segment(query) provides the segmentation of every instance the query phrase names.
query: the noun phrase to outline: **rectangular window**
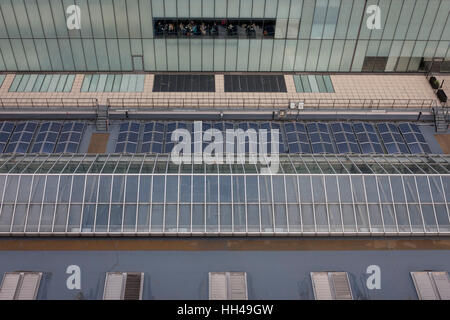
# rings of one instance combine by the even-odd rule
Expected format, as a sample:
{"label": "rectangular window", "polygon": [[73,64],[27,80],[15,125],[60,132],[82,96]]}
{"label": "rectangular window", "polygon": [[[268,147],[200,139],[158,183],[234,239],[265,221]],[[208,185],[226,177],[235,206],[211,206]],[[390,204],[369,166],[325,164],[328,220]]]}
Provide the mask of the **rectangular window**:
{"label": "rectangular window", "polygon": [[[274,38],[276,27],[276,19],[244,19],[232,18],[234,19],[220,18],[211,19],[205,18],[201,19],[197,18],[193,19],[181,17],[177,19],[155,18],[153,22],[154,37],[157,38]],[[286,25],[283,28],[284,31],[280,37],[285,38]],[[284,21],[285,25],[287,20]]]}
{"label": "rectangular window", "polygon": [[106,275],[103,299],[106,300],[141,300],[143,287],[144,273],[128,272],[108,272]]}
{"label": "rectangular window", "polygon": [[5,272],[1,285],[0,290],[0,300],[35,300],[39,289],[39,285],[42,277],[42,273],[36,272]]}
{"label": "rectangular window", "polygon": [[247,287],[247,276],[246,272],[209,272],[209,300],[248,300]]}

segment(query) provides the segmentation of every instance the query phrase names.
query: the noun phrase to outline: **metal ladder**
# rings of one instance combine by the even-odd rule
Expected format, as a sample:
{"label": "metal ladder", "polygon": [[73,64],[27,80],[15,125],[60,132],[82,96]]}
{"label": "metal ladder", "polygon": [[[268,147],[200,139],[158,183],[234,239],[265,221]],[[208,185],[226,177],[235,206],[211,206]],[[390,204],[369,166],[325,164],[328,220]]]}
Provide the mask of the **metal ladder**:
{"label": "metal ladder", "polygon": [[450,107],[446,105],[445,106],[433,108],[434,117],[435,127],[437,133],[443,133],[448,131],[450,122],[450,120],[449,111]]}
{"label": "metal ladder", "polygon": [[97,108],[97,112],[96,127],[97,131],[108,131],[109,110],[108,106],[99,105]]}

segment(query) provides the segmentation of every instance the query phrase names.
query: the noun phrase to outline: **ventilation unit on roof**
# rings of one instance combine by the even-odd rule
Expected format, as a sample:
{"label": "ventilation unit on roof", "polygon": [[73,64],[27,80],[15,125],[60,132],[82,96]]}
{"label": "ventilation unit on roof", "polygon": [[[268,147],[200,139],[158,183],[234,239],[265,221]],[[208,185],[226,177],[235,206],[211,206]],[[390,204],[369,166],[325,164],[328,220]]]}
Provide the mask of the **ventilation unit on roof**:
{"label": "ventilation unit on roof", "polygon": [[424,271],[422,272],[411,272],[411,276],[413,280],[416,290],[418,296],[420,300],[450,300],[450,281],[447,272],[443,271],[439,272],[428,272]]}
{"label": "ventilation unit on roof", "polygon": [[37,272],[8,272],[4,274],[4,276],[0,288],[0,300],[35,300],[38,292],[40,281],[43,273]]}
{"label": "ventilation unit on roof", "polygon": [[316,300],[353,300],[353,296],[348,278],[347,272],[311,272],[311,276],[314,294]]}
{"label": "ventilation unit on roof", "polygon": [[248,300],[247,287],[247,277],[245,272],[209,272],[209,300]]}
{"label": "ventilation unit on roof", "polygon": [[130,272],[108,272],[106,275],[104,291],[103,300],[141,300],[142,296],[144,273]]}

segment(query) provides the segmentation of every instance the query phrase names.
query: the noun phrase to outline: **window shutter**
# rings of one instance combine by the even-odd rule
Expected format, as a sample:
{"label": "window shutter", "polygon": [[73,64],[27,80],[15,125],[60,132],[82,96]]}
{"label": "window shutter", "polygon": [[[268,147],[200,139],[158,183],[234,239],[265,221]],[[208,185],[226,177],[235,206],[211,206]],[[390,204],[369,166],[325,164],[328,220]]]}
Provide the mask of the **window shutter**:
{"label": "window shutter", "polygon": [[411,272],[411,274],[418,296],[420,300],[435,300],[439,299],[435,290],[433,286],[432,280],[429,275],[428,272]]}
{"label": "window shutter", "polygon": [[209,272],[209,296],[210,300],[248,300],[247,287],[247,278],[245,272]]}
{"label": "window shutter", "polygon": [[41,273],[26,273],[22,274],[22,279],[19,292],[17,296],[17,300],[35,300],[36,298],[41,278]]}
{"label": "window shutter", "polygon": [[126,275],[126,279],[124,296],[124,300],[139,300],[141,299],[142,291],[142,284],[143,274],[141,273],[127,273]]}
{"label": "window shutter", "polygon": [[312,283],[313,287],[314,295],[316,300],[332,300],[333,298],[331,290],[330,281],[329,282],[328,272],[311,272]]}
{"label": "window shutter", "polygon": [[246,273],[242,272],[231,272],[229,275],[230,290],[230,294],[229,299],[234,300],[246,300],[248,299],[247,294],[247,288]]}
{"label": "window shutter", "polygon": [[20,273],[5,273],[0,290],[0,300],[13,300],[20,280]]}
{"label": "window shutter", "polygon": [[432,277],[434,281],[441,300],[450,300],[450,281],[447,272],[431,272]]}
{"label": "window shutter", "polygon": [[346,272],[332,272],[331,275],[335,297],[336,300],[351,300],[353,299],[351,290],[347,274]]}
{"label": "window shutter", "polygon": [[225,273],[215,272],[210,272],[209,275],[209,299],[212,300],[226,300],[227,298],[227,277]]}
{"label": "window shutter", "polygon": [[104,300],[121,300],[123,296],[123,291],[125,276],[123,273],[107,273],[106,276],[104,292]]}

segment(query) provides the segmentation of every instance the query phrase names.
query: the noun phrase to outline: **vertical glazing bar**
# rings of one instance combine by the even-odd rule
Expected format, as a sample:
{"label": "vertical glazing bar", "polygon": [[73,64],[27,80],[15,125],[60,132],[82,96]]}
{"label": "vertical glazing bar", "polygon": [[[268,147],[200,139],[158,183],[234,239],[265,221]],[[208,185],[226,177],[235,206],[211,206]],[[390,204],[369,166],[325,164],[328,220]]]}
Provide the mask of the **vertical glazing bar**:
{"label": "vertical glazing bar", "polygon": [[314,223],[314,231],[316,235],[317,233],[317,222],[315,210],[315,205],[314,192],[312,180],[313,176],[314,175],[310,175],[309,177],[310,183],[312,206],[313,217]]}
{"label": "vertical glazing bar", "polygon": [[113,189],[115,174],[115,170],[119,164],[122,157],[123,156],[121,156],[116,163],[116,166],[112,174],[111,174],[110,193],[109,192],[110,197],[108,205],[108,218],[106,227],[106,231],[109,235],[110,229],[111,211],[113,199],[112,200]]}
{"label": "vertical glazing bar", "polygon": [[367,217],[369,225],[369,230],[371,234],[372,232],[372,228],[371,223],[370,214],[367,197],[365,181],[365,177],[366,176],[362,175],[362,179],[363,189],[365,203],[366,207]]}
{"label": "vertical glazing bar", "polygon": [[[33,189],[35,174],[33,172],[30,187],[30,193],[28,198],[27,211],[25,216],[24,227],[24,232],[26,232],[27,228],[28,218],[31,204]],[[0,204],[0,208],[1,210],[1,206]],[[6,183],[5,186],[6,188]],[[3,203],[3,198],[2,201]],[[2,191],[1,189],[0,191]]]}
{"label": "vertical glazing bar", "polygon": [[408,219],[409,224],[410,228],[410,232],[412,232],[413,228],[412,230],[411,218],[408,204],[407,203],[406,186],[404,179],[404,178],[403,174],[401,177],[403,186],[403,191],[405,200],[405,204],[404,204],[406,208]]}
{"label": "vertical glazing bar", "polygon": [[354,197],[353,186],[352,177],[350,174],[348,177],[350,184],[350,192],[352,197],[352,201],[354,217],[356,233],[358,234],[359,232],[358,222],[356,216],[356,206]]}
{"label": "vertical glazing bar", "polygon": [[390,190],[391,195],[393,204],[393,208],[395,220],[396,225],[397,235],[399,232],[399,228],[397,216],[396,207],[396,202],[393,191],[392,186],[391,180],[391,176],[388,177],[388,178]]}
{"label": "vertical glazing bar", "polygon": [[445,204],[447,211],[447,213],[449,221],[450,223],[450,217],[449,206],[450,198],[450,194],[446,194],[442,179],[442,176],[440,176],[439,179],[441,183],[442,191],[443,189],[443,194],[445,199],[444,199],[446,203]]}
{"label": "vertical glazing bar", "polygon": [[384,221],[383,208],[380,195],[380,191],[378,181],[378,174],[375,174],[375,179],[377,190],[377,194],[378,204],[380,211],[381,220],[383,225],[383,233],[385,233],[386,232],[385,225]]}
{"label": "vertical glazing bar", "polygon": [[36,232],[40,233],[41,222],[43,209],[45,200],[46,189],[47,183],[48,175],[45,175],[45,180],[44,184],[42,200],[41,202],[40,215],[38,223],[38,231]]}
{"label": "vertical glazing bar", "polygon": [[[97,186],[95,209],[94,215],[93,230],[95,233],[97,224],[98,206],[99,198],[100,187],[102,175],[98,174],[97,177],[98,177]],[[106,164],[107,161],[106,160],[104,165],[103,165],[102,169],[99,170],[99,172],[102,172],[103,168]],[[111,182],[112,184],[112,181]]]}
{"label": "vertical glazing bar", "polygon": [[[14,200],[13,210],[12,215],[9,232],[11,233],[12,231],[12,227],[14,222],[15,212],[17,204],[18,191],[20,186],[21,178],[22,180],[22,175],[18,175],[18,180]],[[6,190],[6,184],[5,186],[5,192]]]}
{"label": "vertical glazing bar", "polygon": [[56,215],[58,204],[59,190],[61,175],[58,175],[58,182],[56,192],[55,206],[54,210],[53,219],[52,223],[51,232],[54,232],[54,226],[56,219]]}
{"label": "vertical glazing bar", "polygon": [[326,186],[325,175],[323,175],[322,174],[321,179],[323,183],[324,192],[325,198],[325,202],[324,204],[327,216],[328,229],[328,233],[332,232],[331,231],[330,217],[330,213],[328,209],[328,201],[327,190]]}
{"label": "vertical glazing bar", "polygon": [[72,196],[73,184],[75,180],[75,175],[72,175],[71,184],[70,189],[69,202],[67,210],[68,210],[67,213],[65,229],[65,233],[68,233],[68,227],[70,214],[70,210],[72,205]]}
{"label": "vertical glazing bar", "polygon": [[430,178],[428,174],[426,177],[426,179],[428,187],[431,197],[432,205],[435,218],[436,222],[437,230],[438,234],[440,233],[439,222],[437,218],[436,207],[435,208],[435,203],[432,190],[431,187],[429,179]]}
{"label": "vertical glazing bar", "polygon": [[[82,234],[82,225],[84,213],[85,199],[86,188],[87,180],[87,174],[84,174],[84,179],[83,196],[83,200],[81,204],[81,211],[80,224],[79,233]],[[86,171],[89,172],[89,170]]]}

